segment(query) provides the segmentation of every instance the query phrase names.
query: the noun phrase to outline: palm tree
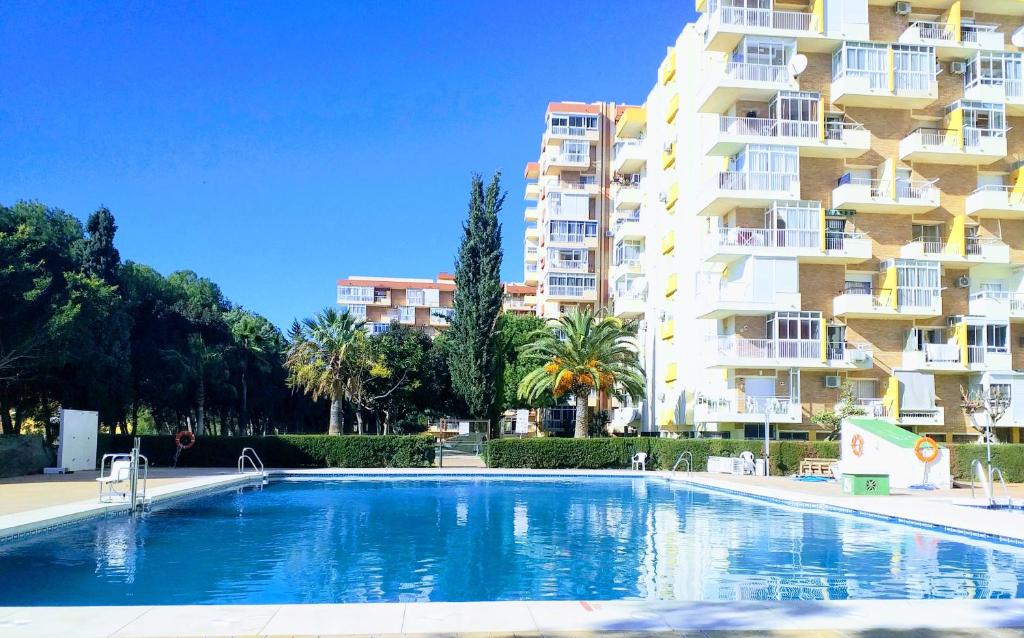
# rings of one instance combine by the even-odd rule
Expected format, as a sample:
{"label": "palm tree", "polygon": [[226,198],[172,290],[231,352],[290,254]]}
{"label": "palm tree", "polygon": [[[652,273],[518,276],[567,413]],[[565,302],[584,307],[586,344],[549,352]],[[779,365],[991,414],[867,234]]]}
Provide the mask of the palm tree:
{"label": "palm tree", "polygon": [[292,387],[299,387],[315,400],[326,396],[331,402],[329,434],[340,434],[342,430],[342,403],[347,385],[351,376],[358,373],[355,359],[357,355],[358,345],[365,335],[363,328],[364,322],[356,319],[346,311],[340,313],[332,308],[327,308],[314,317],[294,322],[290,334],[291,343],[286,358],[285,365],[289,371],[288,383]]}
{"label": "palm tree", "polygon": [[550,393],[555,399],[568,395],[575,399],[576,409],[575,438],[585,438],[588,434],[588,399],[593,390],[603,391],[622,401],[627,396],[637,401],[644,396],[645,377],[639,361],[635,327],[610,316],[596,316],[590,308],[572,310],[557,320],[551,320],[545,327],[535,331],[519,354],[533,360],[539,365],[522,379],[518,389],[518,397],[533,403]]}
{"label": "palm tree", "polygon": [[238,312],[240,316],[230,326],[236,349],[240,371],[241,399],[239,414],[239,434],[249,434],[248,385],[248,374],[250,365],[264,371],[269,367],[265,356],[268,348],[272,342],[272,336],[269,332],[266,324],[253,315],[239,311],[232,312]]}

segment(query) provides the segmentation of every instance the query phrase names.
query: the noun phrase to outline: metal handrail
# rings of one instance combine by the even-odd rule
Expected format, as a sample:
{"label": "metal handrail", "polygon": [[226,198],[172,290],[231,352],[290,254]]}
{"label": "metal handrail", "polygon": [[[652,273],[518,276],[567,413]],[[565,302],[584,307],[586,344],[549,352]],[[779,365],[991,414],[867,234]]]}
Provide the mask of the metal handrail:
{"label": "metal handrail", "polygon": [[[989,483],[992,484],[995,477],[997,475],[1003,489],[1004,495],[1007,500],[1007,505],[1011,506],[1012,504],[1006,483],[1003,477],[1003,474],[1000,468],[992,466],[989,472]],[[994,498],[992,498],[992,503],[995,504]]]}
{"label": "metal handrail", "polygon": [[688,451],[683,451],[677,458],[672,468],[671,473],[675,473],[680,463],[684,460],[686,461],[686,471],[689,476],[692,472],[692,458],[693,460],[692,452]]}
{"label": "metal handrail", "polygon": [[264,465],[257,453],[252,447],[244,447],[238,459],[238,463],[237,467],[240,474],[245,474],[245,462],[248,461],[254,471],[264,475]]}

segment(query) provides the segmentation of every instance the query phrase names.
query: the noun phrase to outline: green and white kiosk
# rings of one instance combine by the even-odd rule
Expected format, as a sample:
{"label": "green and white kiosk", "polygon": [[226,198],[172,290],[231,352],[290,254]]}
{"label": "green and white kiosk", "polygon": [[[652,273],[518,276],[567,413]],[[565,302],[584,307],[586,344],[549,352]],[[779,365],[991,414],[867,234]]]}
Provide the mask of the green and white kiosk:
{"label": "green and white kiosk", "polygon": [[839,472],[844,493],[862,495],[883,495],[889,493],[889,488],[906,488],[924,486],[947,489],[952,487],[949,450],[930,438],[913,433],[882,419],[863,417],[851,417],[844,420],[841,429],[841,454]]}

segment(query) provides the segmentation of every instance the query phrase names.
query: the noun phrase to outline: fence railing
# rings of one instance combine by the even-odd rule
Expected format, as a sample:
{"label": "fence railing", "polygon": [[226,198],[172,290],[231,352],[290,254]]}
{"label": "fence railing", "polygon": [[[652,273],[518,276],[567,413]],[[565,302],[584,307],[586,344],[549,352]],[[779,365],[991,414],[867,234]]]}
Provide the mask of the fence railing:
{"label": "fence railing", "polygon": [[933,69],[932,71],[894,71],[894,86],[896,94],[904,91],[921,92],[929,90],[933,81],[935,80],[935,73]]}
{"label": "fence railing", "polygon": [[573,286],[553,285],[548,288],[549,294],[553,296],[579,298],[585,297],[588,294],[592,294],[596,292],[596,286]]}
{"label": "fence railing", "polygon": [[985,362],[986,348],[985,346],[972,345],[968,345],[968,363],[973,364],[980,364]]}
{"label": "fence railing", "polygon": [[719,116],[719,128],[721,133],[733,135],[741,135],[770,138],[781,137],[790,137],[814,140],[820,139],[820,124],[815,121],[803,121],[766,118]]}
{"label": "fence railing", "polygon": [[837,185],[841,186],[845,184],[868,186],[870,190],[870,197],[874,199],[908,199],[931,200],[939,194],[932,181],[900,179],[895,180],[895,194],[892,193],[892,181],[872,178],[854,177],[849,172],[838,179]]}
{"label": "fence railing", "polygon": [[792,77],[788,68],[783,65],[771,65],[729,61],[724,72],[727,77],[735,80],[770,83],[787,84],[791,81]]}
{"label": "fence railing", "polygon": [[988,290],[975,292],[970,294],[969,300],[991,300],[1003,303],[1007,303],[1010,307],[1011,312],[1024,312],[1024,293],[1006,291]]}
{"label": "fence railing", "polygon": [[570,126],[553,126],[550,127],[550,132],[552,135],[567,136],[573,136],[582,137],[587,134],[588,130],[593,130],[596,134],[596,129],[587,129],[586,127]]}
{"label": "fence railing", "polygon": [[1024,191],[1017,191],[1016,186],[1011,186],[999,184],[990,184],[977,187],[972,193],[973,194],[988,192],[1002,192],[1007,194],[1008,203],[1011,205],[1024,205]]}
{"label": "fence railing", "polygon": [[849,242],[862,240],[866,238],[865,233],[854,233],[826,231],[825,240],[825,251],[842,251],[847,249]]}
{"label": "fence railing", "polygon": [[768,172],[756,172],[724,171],[719,173],[713,184],[715,189],[731,191],[775,191],[790,192],[799,188],[799,174],[772,173]]}
{"label": "fence railing", "polygon": [[940,289],[902,287],[892,291],[885,291],[880,294],[876,294],[871,285],[866,282],[845,282],[842,294],[854,296],[867,296],[871,298],[873,308],[878,309],[893,308],[893,296],[895,293],[897,309],[911,309],[915,308],[932,309],[939,298]]}
{"label": "fence railing", "polygon": [[717,229],[716,233],[712,232],[712,239],[718,246],[729,247],[769,247],[818,248],[820,244],[820,231],[816,229],[782,229],[721,227]]}
{"label": "fence railing", "polygon": [[708,342],[721,356],[770,360],[775,359],[810,360],[821,361],[821,341],[817,339],[788,339],[744,338],[733,335],[726,336],[712,336],[708,338]]}
{"label": "fence railing", "polygon": [[784,30],[805,31],[817,30],[817,17],[809,13],[786,11],[774,11],[770,9],[727,6],[719,6],[718,10],[711,14],[710,19],[712,26],[716,24],[731,26],[744,26]]}
{"label": "fence railing", "polygon": [[916,28],[921,39],[944,41],[950,42],[954,40],[954,34],[952,30],[947,30],[947,23],[932,21],[916,20],[910,23],[911,28]]}

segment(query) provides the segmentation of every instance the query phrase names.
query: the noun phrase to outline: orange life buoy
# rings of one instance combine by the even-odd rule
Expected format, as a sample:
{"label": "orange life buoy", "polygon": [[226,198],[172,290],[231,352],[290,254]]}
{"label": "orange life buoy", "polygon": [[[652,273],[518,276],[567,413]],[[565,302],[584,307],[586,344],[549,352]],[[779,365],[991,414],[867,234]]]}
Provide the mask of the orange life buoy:
{"label": "orange life buoy", "polygon": [[[929,463],[935,460],[939,455],[939,447],[936,441],[930,437],[926,436],[922,436],[915,441],[914,450],[915,454],[920,461],[924,463]],[[926,455],[922,450],[926,445],[930,447],[931,453]]]}
{"label": "orange life buoy", "polygon": [[858,433],[853,435],[850,445],[851,445],[851,449],[854,455],[860,457],[863,453],[864,444],[864,440],[861,434]]}
{"label": "orange life buoy", "polygon": [[[178,448],[184,450],[190,449],[196,443],[196,436],[190,431],[184,430],[177,433],[175,437],[175,441]],[[187,444],[181,441],[187,437]]]}

